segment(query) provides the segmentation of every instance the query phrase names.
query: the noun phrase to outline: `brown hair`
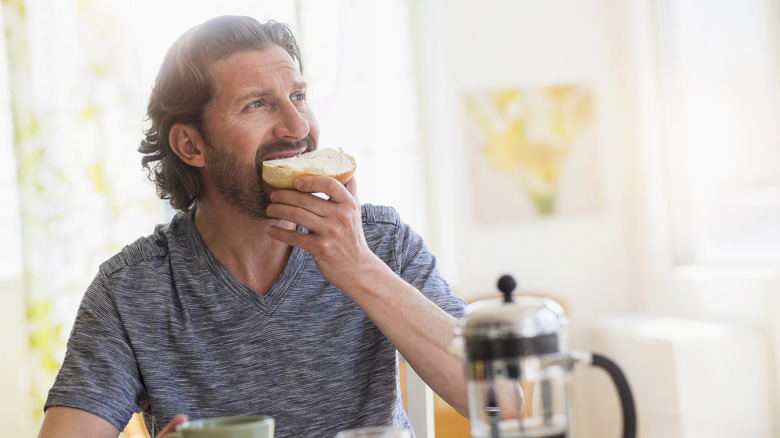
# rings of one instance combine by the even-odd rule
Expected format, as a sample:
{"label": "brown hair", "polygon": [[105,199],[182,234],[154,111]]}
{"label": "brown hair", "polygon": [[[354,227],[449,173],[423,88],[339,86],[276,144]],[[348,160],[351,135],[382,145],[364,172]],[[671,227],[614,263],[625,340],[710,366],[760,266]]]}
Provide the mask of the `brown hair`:
{"label": "brown hair", "polygon": [[183,162],[172,150],[169,143],[169,131],[174,123],[190,124],[204,134],[202,127],[203,110],[211,98],[214,88],[208,73],[208,67],[214,62],[238,52],[264,49],[272,45],[278,45],[285,49],[297,64],[301,73],[303,68],[300,50],[289,26],[283,23],[272,21],[261,23],[253,18],[240,16],[222,16],[207,21],[187,31],[171,46],[164,59],[156,79],[147,107],[147,120],[151,121],[151,126],[144,130],[145,138],[138,149],[143,154],[142,165],[155,185],[160,198],[170,200],[171,207],[186,212],[195,206],[201,190],[201,181],[196,169]]}

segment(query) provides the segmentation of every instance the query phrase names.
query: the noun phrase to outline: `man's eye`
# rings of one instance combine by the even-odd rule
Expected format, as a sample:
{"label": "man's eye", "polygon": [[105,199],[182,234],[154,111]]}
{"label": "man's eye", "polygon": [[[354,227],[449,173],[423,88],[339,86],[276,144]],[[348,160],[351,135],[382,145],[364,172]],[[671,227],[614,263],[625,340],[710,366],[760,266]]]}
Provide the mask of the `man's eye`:
{"label": "man's eye", "polygon": [[292,98],[293,101],[305,101],[306,99],[306,94],[304,93],[300,93],[293,95]]}
{"label": "man's eye", "polygon": [[259,108],[265,106],[265,103],[262,101],[257,101],[253,102],[247,107],[252,108]]}

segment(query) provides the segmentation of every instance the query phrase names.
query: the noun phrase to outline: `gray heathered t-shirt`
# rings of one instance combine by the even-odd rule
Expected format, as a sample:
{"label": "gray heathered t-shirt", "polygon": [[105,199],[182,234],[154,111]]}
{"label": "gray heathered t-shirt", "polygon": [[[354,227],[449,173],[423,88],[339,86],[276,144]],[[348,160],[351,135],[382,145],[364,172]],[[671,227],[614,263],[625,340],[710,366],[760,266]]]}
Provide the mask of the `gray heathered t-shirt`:
{"label": "gray heathered t-shirt", "polygon": [[[184,413],[192,419],[244,414],[266,414],[276,418],[276,438],[334,437],[338,431],[364,426],[393,425],[409,428],[398,389],[395,348],[349,298],[322,277],[308,252],[295,247],[283,272],[266,296],[255,293],[224,269],[206,248],[194,226],[191,214],[179,214],[167,225],[157,227],[153,235],[140,239],[100,266],[99,272],[83,297],[63,364],[45,406],[71,406],[97,414],[122,429],[134,412],[142,411],[152,437],[177,414]],[[417,234],[390,207],[363,206],[363,227],[369,247],[402,277],[450,314],[460,317],[465,306],[438,273],[435,260]]]}

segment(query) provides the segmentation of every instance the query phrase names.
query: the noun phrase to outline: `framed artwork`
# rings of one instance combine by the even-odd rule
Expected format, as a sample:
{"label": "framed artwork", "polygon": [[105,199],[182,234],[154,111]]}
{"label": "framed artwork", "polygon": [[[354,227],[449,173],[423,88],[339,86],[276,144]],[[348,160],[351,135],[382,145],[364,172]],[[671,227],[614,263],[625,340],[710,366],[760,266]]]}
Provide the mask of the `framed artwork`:
{"label": "framed artwork", "polygon": [[465,97],[468,126],[468,160],[470,164],[476,220],[487,222],[513,220],[595,211],[601,207],[598,163],[594,129],[594,112],[592,94],[588,87],[576,85],[562,85],[530,88],[512,88],[468,93]]}

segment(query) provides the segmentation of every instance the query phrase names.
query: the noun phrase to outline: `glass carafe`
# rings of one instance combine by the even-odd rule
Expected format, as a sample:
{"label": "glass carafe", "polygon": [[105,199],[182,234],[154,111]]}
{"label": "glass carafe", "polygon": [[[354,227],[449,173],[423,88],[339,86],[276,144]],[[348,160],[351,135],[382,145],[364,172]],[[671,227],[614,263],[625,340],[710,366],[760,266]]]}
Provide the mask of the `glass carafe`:
{"label": "glass carafe", "polygon": [[550,298],[527,296],[511,297],[515,282],[505,275],[499,282],[499,288],[504,294],[504,299],[479,301],[469,306],[459,328],[459,340],[462,344],[466,370],[471,436],[477,438],[574,438],[570,388],[571,371],[579,367],[594,365],[603,367],[615,381],[624,411],[624,437],[635,437],[636,424],[633,401],[627,381],[616,365],[603,356],[568,350],[568,321],[560,304]]}

